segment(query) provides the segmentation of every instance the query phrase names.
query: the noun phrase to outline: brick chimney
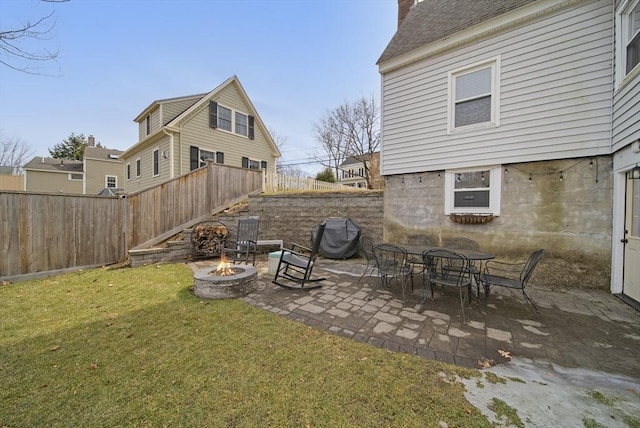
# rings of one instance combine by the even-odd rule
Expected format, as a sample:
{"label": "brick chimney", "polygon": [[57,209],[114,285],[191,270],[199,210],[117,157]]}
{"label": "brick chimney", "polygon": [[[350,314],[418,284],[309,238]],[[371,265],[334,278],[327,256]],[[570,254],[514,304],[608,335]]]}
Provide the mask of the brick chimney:
{"label": "brick chimney", "polygon": [[92,147],[95,146],[95,137],[93,135],[89,135],[87,145]]}

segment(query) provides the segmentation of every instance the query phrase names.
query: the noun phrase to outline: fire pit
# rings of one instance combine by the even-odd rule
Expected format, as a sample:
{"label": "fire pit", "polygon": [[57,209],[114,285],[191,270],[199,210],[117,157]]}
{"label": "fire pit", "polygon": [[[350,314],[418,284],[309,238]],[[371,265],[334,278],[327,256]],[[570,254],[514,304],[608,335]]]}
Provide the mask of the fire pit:
{"label": "fire pit", "polygon": [[254,266],[244,265],[230,265],[225,262],[221,262],[217,267],[204,269],[194,273],[194,292],[196,296],[204,298],[215,299],[220,299],[241,297],[253,291],[257,288],[257,270]]}

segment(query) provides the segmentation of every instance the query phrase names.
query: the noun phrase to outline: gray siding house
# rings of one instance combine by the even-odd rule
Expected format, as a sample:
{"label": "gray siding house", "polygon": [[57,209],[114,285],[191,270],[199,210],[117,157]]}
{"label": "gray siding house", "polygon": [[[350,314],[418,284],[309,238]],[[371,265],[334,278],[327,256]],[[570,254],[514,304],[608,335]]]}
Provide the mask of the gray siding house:
{"label": "gray siding house", "polygon": [[[385,240],[401,241],[409,234],[425,233],[440,241],[457,235],[476,239],[481,247],[502,257],[524,257],[537,248],[548,249],[540,276],[553,275],[554,285],[598,287],[629,295],[622,278],[635,275],[623,257],[632,251],[625,247],[621,225],[639,213],[622,213],[615,205],[624,206],[630,188],[639,187],[640,181],[626,179],[640,158],[633,148],[639,140],[638,65],[623,74],[614,64],[613,49],[619,50],[620,21],[637,25],[638,19],[623,15],[637,9],[638,0],[619,2],[616,7],[611,0],[490,0],[473,2],[450,0],[399,0],[399,28],[377,62],[382,80],[382,115],[381,173],[385,178]],[[624,163],[615,161],[621,152],[627,153]]]}
{"label": "gray siding house", "polygon": [[208,93],[158,100],[154,101],[134,119],[138,126],[138,142],[123,153],[122,158],[124,165],[124,188],[127,193],[139,191],[162,183],[201,167],[208,160],[227,165],[275,172],[276,160],[281,154],[236,75],[233,76]]}

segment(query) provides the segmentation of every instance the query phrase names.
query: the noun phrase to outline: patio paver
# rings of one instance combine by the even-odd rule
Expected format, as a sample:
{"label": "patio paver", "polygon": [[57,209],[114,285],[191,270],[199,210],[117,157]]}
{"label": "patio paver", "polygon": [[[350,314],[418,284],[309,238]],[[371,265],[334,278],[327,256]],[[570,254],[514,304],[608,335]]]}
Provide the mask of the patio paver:
{"label": "patio paver", "polygon": [[[400,287],[393,285],[390,290],[378,287],[369,300],[365,299],[378,279],[374,277],[366,277],[357,282],[366,264],[363,259],[347,260],[319,260],[314,272],[327,278],[322,288],[308,291],[288,290],[271,283],[272,277],[267,271],[267,259],[259,257],[258,268],[260,279],[258,289],[243,298],[246,302],[274,313],[325,331],[393,351],[410,353],[423,357],[476,368],[507,361],[504,355],[554,363],[567,367],[579,367],[640,378],[640,313],[608,292],[596,290],[564,290],[531,285],[530,295],[540,308],[539,316],[532,312],[519,295],[500,289],[492,291],[488,304],[475,301],[464,306],[468,323],[463,324],[458,291],[437,288],[434,300],[427,299],[424,312],[418,313],[422,291],[418,285],[403,307]],[[218,261],[211,260],[189,263],[194,272]]]}

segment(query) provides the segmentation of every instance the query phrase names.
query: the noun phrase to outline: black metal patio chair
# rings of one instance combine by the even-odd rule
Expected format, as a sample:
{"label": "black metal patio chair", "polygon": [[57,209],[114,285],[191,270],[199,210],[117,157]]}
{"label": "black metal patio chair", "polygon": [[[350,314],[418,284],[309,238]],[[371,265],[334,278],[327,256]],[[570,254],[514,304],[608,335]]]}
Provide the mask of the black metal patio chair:
{"label": "black metal patio chair", "polygon": [[[289,289],[294,289],[309,290],[322,287],[322,284],[315,284],[316,282],[324,280],[326,278],[311,278],[313,268],[315,264],[321,242],[326,225],[323,221],[318,227],[312,242],[312,246],[308,247],[297,243],[292,243],[288,249],[284,248],[282,250],[273,283],[279,286]],[[307,284],[312,282],[312,286]]]}
{"label": "black metal patio chair", "polygon": [[[405,301],[405,290],[408,282],[411,281],[413,289],[412,268],[408,262],[406,249],[390,244],[378,244],[373,247],[380,284],[385,287],[390,287],[390,282],[395,279],[401,284],[403,304]],[[374,287],[366,298],[370,298],[372,294],[378,287]]]}
{"label": "black metal patio chair", "polygon": [[259,218],[248,218],[246,219],[239,219],[237,224],[236,235],[231,237],[226,240],[222,253],[225,259],[235,264],[242,263],[248,264],[251,257],[251,262],[255,267],[259,224]]}
{"label": "black metal patio chair", "polygon": [[[468,250],[479,251],[479,245],[476,241],[462,237],[456,237],[444,241],[443,247],[454,250]],[[479,294],[480,282],[479,278],[480,272],[480,268],[475,262],[470,260],[468,267],[476,283],[477,295],[479,299]],[[450,264],[444,267],[444,269],[456,270],[460,268],[455,261],[450,261]]]}
{"label": "black metal patio chair", "polygon": [[[469,297],[471,294],[471,276],[468,259],[462,254],[450,250],[444,249],[434,249],[423,252],[423,262],[426,269],[424,288],[424,294],[422,302],[418,312],[422,312],[427,298],[427,293],[426,286],[430,287],[432,301],[434,298],[433,290],[435,285],[449,286],[458,288],[462,312],[463,323],[467,323],[464,308],[464,300],[463,291],[466,287]],[[446,269],[453,265],[457,266],[457,269]]]}
{"label": "black metal patio chair", "polygon": [[484,286],[485,294],[485,303],[489,296],[491,287],[504,287],[513,290],[519,290],[522,292],[525,302],[538,314],[538,308],[532,300],[526,293],[525,289],[535,269],[545,252],[545,249],[538,249],[531,254],[526,262],[514,263],[509,263],[496,260],[487,261],[483,270],[480,276],[480,280]]}
{"label": "black metal patio chair", "polygon": [[371,276],[375,271],[376,267],[375,258],[375,254],[373,248],[375,244],[372,238],[365,235],[361,235],[359,241],[360,250],[361,254],[365,257],[367,263],[363,272],[358,281],[359,283],[368,271]]}

